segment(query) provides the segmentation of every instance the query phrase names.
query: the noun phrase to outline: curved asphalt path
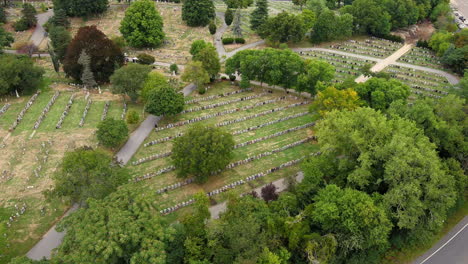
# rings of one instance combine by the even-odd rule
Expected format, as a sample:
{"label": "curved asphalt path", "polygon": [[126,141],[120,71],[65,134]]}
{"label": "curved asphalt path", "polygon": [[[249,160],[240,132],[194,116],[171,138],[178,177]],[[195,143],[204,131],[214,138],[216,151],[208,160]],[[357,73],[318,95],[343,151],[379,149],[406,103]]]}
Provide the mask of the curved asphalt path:
{"label": "curved asphalt path", "polygon": [[54,15],[53,9],[49,9],[47,12],[36,15],[38,21],[35,30],[32,35],[30,39],[30,40],[35,46],[39,47],[42,42],[46,37],[47,34],[43,26],[48,20],[48,19]]}

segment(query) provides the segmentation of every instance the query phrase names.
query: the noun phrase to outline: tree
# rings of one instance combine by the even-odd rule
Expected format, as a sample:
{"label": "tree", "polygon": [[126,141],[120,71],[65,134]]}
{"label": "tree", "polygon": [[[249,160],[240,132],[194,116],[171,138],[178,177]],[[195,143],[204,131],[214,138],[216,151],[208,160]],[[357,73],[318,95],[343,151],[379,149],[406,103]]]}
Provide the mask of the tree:
{"label": "tree", "polygon": [[183,110],[184,106],[184,95],[178,92],[173,88],[169,86],[163,86],[160,88],[151,90],[149,93],[149,96],[145,106],[146,111],[151,114],[158,116],[168,116],[175,115],[179,113]]}
{"label": "tree", "polygon": [[150,72],[147,77],[145,83],[144,81],[143,87],[141,91],[141,96],[144,102],[147,102],[151,91],[167,87],[171,87],[166,77],[162,74],[158,72]]}
{"label": "tree", "polygon": [[156,10],[154,2],[149,0],[138,0],[130,5],[130,7],[126,10],[124,19],[121,21],[120,31],[129,45],[136,48],[149,47],[154,48],[162,45],[165,37],[163,30],[163,21],[158,11]]}
{"label": "tree", "polygon": [[166,245],[172,238],[173,228],[165,223],[160,216],[149,197],[144,197],[126,189],[122,189],[107,197],[102,201],[90,199],[87,209],[79,209],[61,222],[58,228],[67,231],[62,243],[52,259],[58,263],[94,263],[98,264],[115,263],[148,263],[161,264],[166,263]]}
{"label": "tree", "polygon": [[311,34],[311,38],[312,42],[319,42],[335,40],[339,39],[343,39],[352,36],[353,26],[352,24],[353,18],[350,14],[337,15],[331,10],[326,9],[319,15],[316,22],[313,27]]}
{"label": "tree", "polygon": [[310,10],[306,9],[303,9],[301,15],[300,15],[304,23],[306,30],[311,30],[315,24],[317,19],[317,18],[314,12]]}
{"label": "tree", "polygon": [[345,6],[342,12],[351,14],[354,17],[353,21],[355,30],[360,33],[367,33],[379,36],[389,34],[392,27],[391,21],[391,17],[385,9],[381,2],[376,0],[354,0],[351,6]]}
{"label": "tree", "polygon": [[53,0],[54,8],[56,10],[61,9],[65,10],[66,14],[70,16],[86,17],[102,13],[107,10],[108,6],[108,0]]}
{"label": "tree", "polygon": [[[452,175],[446,174],[433,144],[413,122],[400,118],[388,119],[381,113],[369,108],[359,108],[353,111],[334,111],[330,113],[316,125],[316,135],[321,145],[321,158],[328,162],[315,163],[315,170],[308,170],[305,174],[305,179],[310,177],[329,184],[335,184],[342,188],[347,187],[357,189],[379,198],[397,230],[403,231],[428,230],[437,230],[443,223],[447,216],[447,212],[454,204],[456,193],[454,186],[455,182]],[[312,160],[318,159],[313,156]]]}
{"label": "tree", "polygon": [[136,64],[130,64],[115,71],[115,72],[110,78],[112,86],[112,92],[117,93],[126,94],[135,102],[138,98],[139,93],[143,86],[148,75],[151,71],[151,67],[146,65]]}
{"label": "tree", "polygon": [[232,9],[228,8],[225,13],[225,23],[229,26],[233,22],[234,16]]}
{"label": "tree", "polygon": [[377,110],[384,110],[388,108],[393,101],[400,100],[406,100],[410,94],[410,89],[409,87],[394,79],[389,80],[378,78],[370,78],[367,82],[358,84],[355,88],[355,90],[366,105]]}
{"label": "tree", "polygon": [[195,125],[191,128],[181,137],[176,138],[174,142],[171,156],[173,163],[177,169],[179,177],[186,177],[190,175],[194,175],[197,182],[202,183],[207,181],[209,176],[218,173],[228,165],[234,155],[232,153],[234,145],[234,141],[232,135],[219,128],[208,126]]}
{"label": "tree", "polygon": [[29,57],[23,56],[17,56],[5,54],[0,55],[0,59],[2,63],[0,63],[0,95],[14,94],[15,92],[26,94],[30,94],[36,91],[42,82],[44,71],[41,67],[35,66],[33,61]]}
{"label": "tree", "polygon": [[129,110],[126,116],[126,120],[128,124],[137,124],[139,122],[140,118],[140,117],[137,111],[135,110]]}
{"label": "tree", "polygon": [[79,57],[82,51],[85,50],[91,58],[91,70],[95,77],[96,82],[101,83],[109,82],[109,78],[114,72],[114,70],[122,65],[124,61],[124,57],[122,52],[118,46],[117,46],[100,31],[94,26],[81,27],[78,32],[68,46],[66,54],[63,63],[65,73],[76,80],[80,80],[83,68],[78,62]]}
{"label": "tree", "polygon": [[84,204],[88,198],[101,199],[113,192],[121,185],[127,182],[129,178],[129,173],[126,169],[112,163],[112,157],[102,150],[94,150],[89,147],[83,147],[67,153],[66,152],[58,171],[54,176],[54,189],[48,195],[68,198],[73,202]]}
{"label": "tree", "polygon": [[432,35],[430,40],[429,41],[429,47],[434,50],[437,54],[438,56],[442,56],[445,52],[450,46],[453,36],[450,32],[437,32]]}
{"label": "tree", "polygon": [[7,18],[6,13],[3,7],[0,7],[0,24],[7,23]]}
{"label": "tree", "polygon": [[2,26],[2,24],[0,24],[0,54],[4,53],[3,52],[3,48],[5,47],[9,47],[14,41],[14,38],[12,34],[11,33],[6,31]]}
{"label": "tree", "polygon": [[240,10],[237,10],[234,15],[234,18],[232,31],[235,37],[236,36],[238,38],[242,38],[241,18],[242,15]]}
{"label": "tree", "polygon": [[262,37],[274,42],[286,43],[287,42],[298,42],[302,40],[305,36],[306,30],[304,22],[300,16],[287,13],[283,11],[283,12],[274,17],[269,17],[259,30],[259,35]]}
{"label": "tree", "polygon": [[195,27],[201,26],[205,26],[209,24],[209,22],[215,18],[215,12],[214,5],[212,0],[187,0],[183,2],[182,11],[182,20],[186,22],[188,26]]}
{"label": "tree", "polygon": [[312,11],[318,16],[324,11],[328,10],[328,8],[326,4],[326,0],[309,0],[305,3],[307,4],[307,9],[308,9]]}
{"label": "tree", "polygon": [[48,23],[50,24],[49,26],[61,27],[68,28],[70,25],[70,23],[67,17],[66,11],[62,9],[54,9],[54,15],[49,19]]}
{"label": "tree", "polygon": [[359,107],[360,104],[359,97],[356,92],[352,89],[339,90],[331,86],[323,90],[318,92],[316,98],[312,103],[310,109],[311,112],[316,114],[321,117],[325,117],[327,113],[331,112],[333,110],[353,110]]}
{"label": "tree", "polygon": [[299,91],[304,91],[308,92],[312,95],[316,95],[318,86],[321,85],[330,83],[334,76],[335,72],[335,67],[326,62],[318,60],[306,60],[304,69],[304,73],[300,74],[298,77],[298,82],[296,89]]}
{"label": "tree", "polygon": [[253,4],[253,0],[225,0],[225,4],[226,4],[228,8],[239,9],[246,8]]}
{"label": "tree", "polygon": [[206,72],[209,74],[210,78],[214,79],[219,72],[221,68],[221,64],[220,63],[218,54],[215,47],[210,43],[206,43],[208,44],[196,54],[193,56],[193,60],[202,62],[202,65]]}
{"label": "tree", "polygon": [[270,183],[261,189],[261,197],[262,197],[264,201],[268,202],[277,200],[279,196],[276,192],[277,187],[272,183]]}
{"label": "tree", "polygon": [[187,64],[181,77],[183,81],[190,82],[192,82],[199,88],[210,81],[210,79],[209,75],[205,69],[204,68],[202,62],[198,61],[193,61],[188,64]]}
{"label": "tree", "polygon": [[101,121],[98,125],[96,133],[99,143],[108,148],[113,148],[117,147],[123,143],[127,139],[128,135],[128,128],[126,124],[123,120],[116,120],[112,118],[106,118],[105,120]]}
{"label": "tree", "polygon": [[141,53],[142,54],[138,54],[137,59],[138,59],[138,63],[145,65],[151,65],[155,62],[155,58],[149,54]]}
{"label": "tree", "polygon": [[441,59],[442,63],[443,63],[451,68],[456,72],[460,74],[461,74],[465,71],[464,70],[468,68],[468,44],[460,48],[456,48],[454,45],[450,45],[448,49],[445,52],[442,58]]}
{"label": "tree", "polygon": [[196,40],[192,42],[190,50],[190,54],[193,56],[195,56],[203,49],[211,43],[208,43],[203,40]]}
{"label": "tree", "polygon": [[214,35],[216,33],[217,29],[216,24],[215,25],[214,21],[211,21],[209,25],[209,31],[211,35]]}
{"label": "tree", "polygon": [[354,251],[379,250],[385,249],[389,246],[388,239],[392,225],[384,209],[375,204],[371,197],[366,193],[356,190],[347,188],[342,189],[335,185],[329,185],[318,192],[314,199],[315,202],[307,207],[305,211],[307,216],[314,223],[318,224],[324,232],[335,234],[338,238],[338,247],[342,254],[346,255]]}
{"label": "tree", "polygon": [[22,17],[17,22],[16,21],[14,26],[16,31],[23,31],[30,28],[35,26],[37,24],[37,20],[36,15],[37,13],[35,9],[31,4],[27,3],[23,5],[22,13]]}
{"label": "tree", "polygon": [[393,29],[401,28],[410,25],[414,24],[418,21],[419,15],[419,10],[416,5],[415,1],[409,0],[393,0],[391,1],[387,0],[383,2],[384,9],[390,14],[391,20],[391,24]]}
{"label": "tree", "polygon": [[178,65],[173,63],[174,64],[171,64],[169,68],[172,73],[177,74],[178,74],[179,70]]}
{"label": "tree", "polygon": [[301,12],[304,5],[305,5],[307,1],[305,0],[292,0],[292,3],[295,5],[300,6]]}
{"label": "tree", "polygon": [[82,65],[83,68],[82,73],[81,80],[82,84],[86,87],[90,87],[91,88],[97,85],[93,74],[91,71],[91,67],[90,65],[91,61],[89,56],[84,49],[82,52],[78,60],[78,63]]}
{"label": "tree", "polygon": [[69,32],[67,31],[65,27],[61,26],[52,26],[49,30],[49,37],[51,40],[51,44],[56,54],[60,61],[63,61],[65,57],[67,50],[69,44],[71,40],[71,36]]}
{"label": "tree", "polygon": [[267,21],[268,17],[268,1],[266,0],[257,0],[256,3],[256,7],[252,13],[251,14],[250,20],[251,28],[252,30],[256,30],[258,29]]}
{"label": "tree", "polygon": [[58,57],[52,48],[48,44],[47,48],[49,55],[50,55],[53,66],[56,73],[58,74],[60,70],[60,62]]}

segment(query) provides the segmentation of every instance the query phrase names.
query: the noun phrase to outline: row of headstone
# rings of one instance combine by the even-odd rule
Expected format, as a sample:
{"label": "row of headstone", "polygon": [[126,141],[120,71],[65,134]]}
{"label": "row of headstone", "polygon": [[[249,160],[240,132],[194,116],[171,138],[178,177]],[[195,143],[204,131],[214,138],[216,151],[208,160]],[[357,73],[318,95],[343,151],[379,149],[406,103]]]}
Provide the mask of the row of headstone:
{"label": "row of headstone", "polygon": [[[161,169],[156,172],[152,173],[148,173],[144,175],[139,177],[135,177],[133,180],[134,182],[138,182],[144,180],[149,179],[151,178],[162,174],[168,172],[175,170],[175,166],[172,165]],[[130,179],[129,181],[131,181]]]}
{"label": "row of headstone", "polygon": [[59,97],[60,93],[59,91],[56,91],[52,97],[44,108],[40,115],[38,119],[35,123],[33,129],[36,130],[37,130],[48,112],[50,111],[50,109],[53,105],[58,97]]}
{"label": "row of headstone", "polygon": [[103,121],[107,116],[110,105],[110,101],[106,101],[105,104],[101,117],[101,121]]}
{"label": "row of headstone", "polygon": [[382,43],[386,43],[390,45],[393,45],[399,47],[401,46],[401,43],[399,42],[394,41],[386,39],[380,38],[373,36],[372,37],[371,35],[370,40]]}
{"label": "row of headstone", "polygon": [[435,61],[431,59],[423,57],[403,57],[398,60],[411,64],[419,64],[425,66],[433,67],[438,68],[442,68],[442,66],[440,61]]}
{"label": "row of headstone", "polygon": [[275,133],[270,135],[265,136],[251,140],[237,144],[234,147],[234,149],[240,148],[245,146],[253,144],[270,139],[276,137],[283,135],[302,129],[310,127],[315,125],[315,122],[311,122],[300,126],[298,126],[281,131]]}
{"label": "row of headstone", "polygon": [[348,59],[345,59],[334,56],[330,56],[314,53],[306,53],[307,55],[305,56],[309,56],[317,58],[326,60],[329,64],[336,65],[353,65],[361,67],[365,65],[364,61],[362,62],[352,61]]}
{"label": "row of headstone", "polygon": [[125,100],[123,102],[123,109],[122,113],[121,118],[122,119],[124,120],[127,112],[127,104]]}
{"label": "row of headstone", "polygon": [[169,124],[165,126],[155,128],[155,132],[170,128],[182,126],[193,123],[206,120],[212,118],[226,115],[255,108],[261,106],[268,104],[274,103],[286,99],[284,98],[276,98],[278,99],[273,99],[257,103],[256,104],[239,108],[231,109],[220,112],[215,113],[204,116],[197,117],[192,119],[181,121],[174,123]]}
{"label": "row of headstone", "polygon": [[143,163],[146,162],[161,158],[167,157],[171,155],[173,153],[171,151],[167,152],[154,154],[143,158],[141,158],[136,161],[132,162],[132,165],[138,165]]}
{"label": "row of headstone", "polygon": [[252,91],[252,88],[246,88],[248,89],[237,90],[232,92],[228,92],[221,94],[217,95],[213,95],[205,97],[197,98],[185,101],[185,104],[197,103],[198,102],[210,100],[220,98],[229,96],[249,91]]}
{"label": "row of headstone", "polygon": [[10,108],[11,104],[7,103],[0,109],[0,116],[2,115]]}
{"label": "row of headstone", "polygon": [[257,125],[249,127],[248,128],[235,131],[231,134],[236,135],[237,135],[245,133],[252,131],[271,125],[285,121],[296,118],[304,116],[310,113],[306,111],[307,112],[303,112],[295,114],[289,115],[285,117],[270,121]]}
{"label": "row of headstone", "polygon": [[440,93],[438,94],[448,95],[448,92],[434,89],[429,88],[416,85],[411,85],[412,88],[425,91],[427,92]]}
{"label": "row of headstone", "polygon": [[440,99],[442,98],[441,96],[425,93],[421,91],[415,90],[411,90],[413,93],[421,96],[428,97],[436,99]]}
{"label": "row of headstone", "polygon": [[338,62],[341,62],[345,64],[351,64],[355,63],[357,66],[357,62],[354,61],[358,61],[366,64],[369,63],[373,63],[375,62],[367,59],[365,59],[353,58],[345,55],[328,52],[322,51],[305,52],[301,51],[300,50],[299,54],[304,56],[317,57],[322,58],[328,61],[329,60],[334,60]]}
{"label": "row of headstone", "polygon": [[431,75],[433,76],[422,75],[424,74],[419,74],[407,71],[404,71],[400,69],[394,69],[392,68],[387,71],[397,74],[420,79],[424,79],[424,80],[433,82],[437,83],[441,82],[446,83],[448,83],[448,80],[446,78],[439,75],[432,73]]}
{"label": "row of headstone", "polygon": [[255,99],[263,96],[267,94],[268,93],[262,93],[254,95],[238,98],[230,100],[212,104],[204,106],[196,107],[187,109],[182,111],[181,114],[188,113],[205,110],[216,108],[222,106],[228,105],[234,103],[244,101]]}
{"label": "row of headstone", "polygon": [[72,94],[69,100],[66,105],[64,110],[61,115],[59,120],[56,125],[56,129],[60,129],[62,126],[63,122],[65,118],[68,114],[70,110],[74,100],[75,94]]}
{"label": "row of headstone", "polygon": [[[441,94],[446,95],[448,95],[448,92],[436,89],[428,88],[426,87],[435,87],[439,86],[438,84],[430,83],[426,81],[417,80],[407,77],[395,74],[391,74],[391,77],[394,78],[399,79],[411,84],[411,87],[413,87],[417,89],[424,90]],[[449,88],[448,86],[444,87],[444,88],[448,89]],[[424,85],[425,87],[422,86]]]}
{"label": "row of headstone", "polygon": [[375,41],[373,40],[367,39],[364,41],[348,40],[348,44],[351,45],[359,45],[360,47],[364,47],[380,49],[387,51],[392,52],[396,51],[401,45],[399,42],[396,46],[394,43],[384,43],[380,41]]}
{"label": "row of headstone", "polygon": [[[301,158],[289,161],[284,163],[280,165],[269,169],[264,172],[257,173],[249,176],[242,180],[238,180],[232,183],[225,185],[222,187],[206,193],[206,195],[210,197],[227,191],[242,185],[249,181],[252,181],[265,176],[272,173],[291,166],[297,164],[302,161],[306,157],[301,157]],[[179,209],[193,204],[195,201],[193,198],[186,201],[164,209],[160,210],[160,213],[164,215],[171,213]],[[319,155],[321,154],[318,152],[310,154],[312,156]],[[178,185],[173,189],[183,187],[185,185]],[[166,191],[161,191],[158,193],[163,193],[168,191],[169,189],[164,190]]]}
{"label": "row of headstone", "polygon": [[38,92],[31,97],[22,110],[18,115],[16,119],[12,125],[9,129],[9,131],[13,131],[19,124],[22,120],[25,114],[29,109],[40,94],[40,89]]}
{"label": "row of headstone", "polygon": [[[245,116],[232,120],[222,122],[215,124],[216,127],[220,127],[232,124],[241,122],[272,113],[303,105],[308,104],[308,101],[304,101],[299,103],[295,103],[284,107],[281,107],[254,114],[249,116]],[[309,112],[303,112],[301,113],[292,115],[282,118],[268,122],[242,130],[234,131],[233,135],[241,134],[253,130],[266,126],[284,121],[294,118],[306,115]],[[159,143],[166,142],[184,135],[183,133],[177,133],[176,135],[170,136],[154,140],[150,142],[144,144],[145,147],[151,146]]]}
{"label": "row of headstone", "polygon": [[195,179],[193,178],[189,178],[181,182],[177,182],[177,183],[166,186],[157,190],[156,193],[159,194],[168,192],[168,191],[176,189],[189,184],[193,183]]}
{"label": "row of headstone", "polygon": [[51,145],[52,147],[52,141],[50,140],[41,143],[41,147],[40,152],[35,156],[36,160],[39,164],[33,171],[33,173],[36,178],[40,177],[40,172],[42,171],[43,167],[42,165],[45,165],[47,162],[49,157],[50,149]]}
{"label": "row of headstone", "polygon": [[15,208],[16,212],[13,213],[9,218],[7,222],[7,227],[11,227],[12,222],[13,222],[22,215],[26,212],[27,207],[26,203],[22,203],[24,204],[20,207],[16,204],[15,203]]}
{"label": "row of headstone", "polygon": [[85,119],[87,115],[89,110],[92,103],[92,101],[93,100],[89,99],[88,98],[87,103],[83,112],[82,116],[80,120],[79,125],[81,128],[84,125]]}
{"label": "row of headstone", "polygon": [[330,48],[334,49],[341,50],[352,53],[363,54],[379,57],[385,57],[386,55],[385,53],[381,53],[378,49],[366,50],[359,50],[359,47],[350,45],[348,46],[344,46],[337,44],[339,45],[331,45]]}

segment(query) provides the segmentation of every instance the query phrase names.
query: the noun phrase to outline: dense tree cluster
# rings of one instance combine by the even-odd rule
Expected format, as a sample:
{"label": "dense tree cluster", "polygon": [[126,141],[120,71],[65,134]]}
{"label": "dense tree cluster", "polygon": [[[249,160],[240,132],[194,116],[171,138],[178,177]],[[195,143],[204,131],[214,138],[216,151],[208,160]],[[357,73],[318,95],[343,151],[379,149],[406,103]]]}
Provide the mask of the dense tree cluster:
{"label": "dense tree cluster", "polygon": [[128,44],[133,47],[140,48],[145,47],[149,47],[153,48],[161,46],[165,37],[163,30],[163,20],[156,8],[154,2],[149,0],[138,0],[130,5],[130,7],[126,10],[124,19],[121,21],[120,31]]}
{"label": "dense tree cluster", "polygon": [[389,80],[378,78],[372,78],[367,81],[358,85],[354,88],[358,94],[360,98],[364,101],[364,104],[368,106],[377,110],[385,110],[389,107],[392,102],[399,100],[406,100],[410,94],[410,88],[406,85],[394,79]]}
{"label": "dense tree cluster", "polygon": [[[271,41],[283,43],[288,42],[299,42],[305,37],[306,29],[303,19],[300,15],[294,15],[283,11],[283,12],[273,17],[267,18],[265,22],[259,27],[259,34],[262,38],[266,38]],[[262,18],[259,14],[260,22]]]}
{"label": "dense tree cluster", "polygon": [[79,17],[85,17],[102,13],[107,10],[108,6],[108,0],[53,0],[54,9],[61,9],[65,11],[68,16]]}
{"label": "dense tree cluster", "polygon": [[437,55],[441,57],[441,61],[446,65],[451,68],[456,72],[462,74],[464,70],[468,68],[468,29],[464,29],[459,32],[453,33],[444,31],[440,31],[433,34],[429,42],[429,47],[435,51]]}
{"label": "dense tree cluster", "polygon": [[207,72],[211,79],[214,79],[221,69],[221,65],[219,59],[218,53],[215,47],[210,43],[206,42],[203,40],[195,40],[192,44],[190,51],[193,57],[192,59],[195,61],[200,61],[205,71]]}
{"label": "dense tree cluster", "polygon": [[36,10],[32,4],[27,3],[23,5],[22,14],[22,16],[19,20],[15,22],[14,27],[16,31],[23,31],[33,27],[37,24],[37,20],[36,15],[37,14]]}
{"label": "dense tree cluster", "polygon": [[17,56],[4,54],[0,56],[1,63],[0,64],[0,95],[4,95],[15,94],[15,92],[22,94],[30,94],[37,90],[42,82],[44,71],[41,67],[35,66],[33,61],[26,56]]}
{"label": "dense tree cluster", "polygon": [[4,29],[0,23],[0,54],[4,53],[3,52],[3,48],[5,47],[9,47],[14,41],[14,38],[12,34]]}
{"label": "dense tree cluster", "polygon": [[124,57],[120,48],[103,33],[96,28],[96,26],[88,26],[80,28],[80,29],[68,46],[66,54],[63,63],[65,73],[69,76],[78,81],[80,81],[82,74],[83,66],[77,62],[82,52],[84,49],[91,58],[91,71],[93,72],[96,82],[101,83],[108,82],[110,77],[118,67],[122,65],[124,61]]}
{"label": "dense tree cluster", "polygon": [[114,72],[110,79],[112,85],[112,89],[113,93],[118,93],[127,95],[135,102],[138,98],[139,94],[143,87],[145,82],[148,75],[151,71],[151,67],[147,65],[135,64],[133,63],[126,66],[122,67]]}
{"label": "dense tree cluster", "polygon": [[215,11],[214,4],[212,0],[184,0],[182,8],[182,18],[187,24],[189,26],[195,27],[208,25],[211,20],[215,18]]}

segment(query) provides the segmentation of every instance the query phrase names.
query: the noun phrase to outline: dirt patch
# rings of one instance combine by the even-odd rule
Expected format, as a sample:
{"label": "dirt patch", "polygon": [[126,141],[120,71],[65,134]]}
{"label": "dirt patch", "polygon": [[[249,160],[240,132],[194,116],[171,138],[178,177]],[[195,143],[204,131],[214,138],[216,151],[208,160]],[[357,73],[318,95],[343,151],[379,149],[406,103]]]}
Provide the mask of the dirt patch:
{"label": "dirt patch", "polygon": [[429,40],[435,29],[433,25],[430,21],[424,21],[419,23],[400,30],[394,32],[393,34],[401,37],[404,38],[407,43],[414,43],[418,41],[419,40]]}

